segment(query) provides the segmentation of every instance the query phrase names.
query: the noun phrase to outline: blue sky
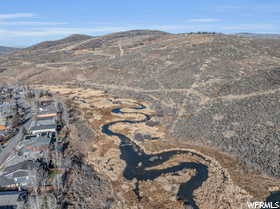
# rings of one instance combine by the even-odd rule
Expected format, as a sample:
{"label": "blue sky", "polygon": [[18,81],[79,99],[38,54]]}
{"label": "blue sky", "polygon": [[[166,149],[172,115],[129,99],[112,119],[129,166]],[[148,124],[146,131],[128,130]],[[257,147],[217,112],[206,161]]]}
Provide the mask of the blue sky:
{"label": "blue sky", "polygon": [[28,46],[46,40],[53,40],[62,38],[72,34],[81,34],[98,35],[134,29],[153,29],[176,33],[196,31],[213,31],[227,33],[247,32],[270,33],[280,33],[280,0],[170,0],[142,0],[138,1],[128,0],[22,0],[4,0],[0,6],[0,45],[11,46]]}

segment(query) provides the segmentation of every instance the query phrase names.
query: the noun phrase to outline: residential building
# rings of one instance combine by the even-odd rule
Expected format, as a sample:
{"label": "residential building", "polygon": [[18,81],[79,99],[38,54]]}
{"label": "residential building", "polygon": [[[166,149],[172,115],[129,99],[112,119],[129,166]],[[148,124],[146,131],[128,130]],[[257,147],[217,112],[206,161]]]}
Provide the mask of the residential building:
{"label": "residential building", "polygon": [[49,150],[50,146],[51,138],[47,137],[32,137],[32,138],[25,140],[22,141],[17,145],[18,155],[22,156],[22,159],[29,160],[33,160],[41,158],[45,159],[47,162],[49,158]]}
{"label": "residential building", "polygon": [[56,136],[57,128],[57,126],[56,117],[42,117],[44,118],[37,117],[36,120],[33,121],[31,125],[30,132],[31,134],[35,135],[39,135],[43,133],[50,133],[52,135]]}
{"label": "residential building", "polygon": [[[19,163],[15,165],[10,166],[6,168],[5,169],[2,176],[0,178],[0,182],[2,178],[2,181],[3,185],[0,185],[0,187],[8,188],[16,186],[18,188],[23,188],[31,186],[36,182],[36,169],[37,169],[39,165],[35,162],[31,160],[27,160]],[[4,184],[4,180],[8,180],[9,184],[5,183]]]}

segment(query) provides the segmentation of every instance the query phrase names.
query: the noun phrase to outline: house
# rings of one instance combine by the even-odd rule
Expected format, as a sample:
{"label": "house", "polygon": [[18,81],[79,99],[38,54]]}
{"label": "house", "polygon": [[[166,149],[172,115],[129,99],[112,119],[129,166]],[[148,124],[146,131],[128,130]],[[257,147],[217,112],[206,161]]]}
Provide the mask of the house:
{"label": "house", "polygon": [[3,174],[4,172],[4,176],[10,176],[15,172],[19,170],[31,170],[36,167],[35,163],[31,160],[26,160],[28,161],[24,161],[20,163],[10,166],[4,169]]}
{"label": "house", "polygon": [[49,105],[54,103],[54,100],[52,99],[53,98],[47,95],[45,95],[40,97],[39,98],[40,105]]}
{"label": "house", "polygon": [[30,133],[34,135],[39,135],[43,133],[50,133],[51,135],[51,137],[53,133],[56,137],[57,127],[56,117],[52,117],[54,116],[50,117],[44,117],[42,118],[38,117],[32,122],[30,130]]}
{"label": "house", "polygon": [[[51,141],[52,140],[48,137],[41,137],[33,136],[33,137],[31,136],[30,138],[26,138],[22,141],[19,142],[16,148],[18,149],[16,150],[19,150],[23,148],[31,150],[36,151],[36,149],[35,147],[39,146],[49,146],[49,145]],[[34,146],[34,147],[33,149],[32,146]]]}
{"label": "house", "polygon": [[12,155],[14,156],[9,159],[9,165],[15,165],[22,162],[29,160],[31,160],[44,159],[47,163],[49,160],[50,143],[51,139],[46,137],[38,137],[34,136],[36,137],[31,137],[31,138],[20,141],[16,147],[17,155]]}
{"label": "house", "polygon": [[49,125],[56,124],[57,118],[55,116],[51,116],[49,117],[37,117],[36,120],[36,124],[39,125]]}
{"label": "house", "polygon": [[15,110],[16,106],[15,104],[5,103],[3,104],[1,104],[0,107],[0,114],[4,117],[9,117],[14,115],[15,114]]}
{"label": "house", "polygon": [[3,184],[3,187],[10,187],[15,186],[19,188],[31,186],[36,182],[36,173],[35,169],[39,167],[38,166],[37,163],[30,160],[29,160],[18,163],[18,164],[7,167],[3,172],[4,173],[0,178],[1,179],[2,177],[2,181],[6,179],[8,179],[10,183],[7,185]]}
{"label": "house", "polygon": [[52,136],[56,136],[57,126],[58,125],[39,125],[41,126],[37,126],[31,127],[30,132],[31,134],[38,135],[46,134]]}
{"label": "house", "polygon": [[21,141],[17,146],[17,149],[20,156],[22,156],[22,160],[23,159],[27,160],[43,158],[48,160],[49,154],[49,150],[50,146],[51,138],[47,137],[32,137],[32,138],[25,140]]}
{"label": "house", "polygon": [[15,179],[4,177],[6,176],[0,176],[0,188],[10,189],[12,188],[16,188],[16,184],[14,180]]}
{"label": "house", "polygon": [[54,101],[49,100],[47,101],[42,101],[40,102],[40,106],[37,114],[37,118],[54,117],[58,116],[57,115],[57,111],[58,113],[56,105]]}
{"label": "house", "polygon": [[34,175],[32,175],[32,172],[21,170],[14,172],[12,176],[14,181],[17,186],[25,187],[29,185],[33,185],[32,184],[35,180]]}

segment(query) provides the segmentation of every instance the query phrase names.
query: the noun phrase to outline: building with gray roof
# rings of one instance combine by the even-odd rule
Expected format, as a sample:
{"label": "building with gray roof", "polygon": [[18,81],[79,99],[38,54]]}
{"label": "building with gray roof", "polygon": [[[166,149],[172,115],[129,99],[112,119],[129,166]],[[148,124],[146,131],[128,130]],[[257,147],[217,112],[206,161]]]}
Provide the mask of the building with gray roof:
{"label": "building with gray roof", "polygon": [[30,130],[30,133],[36,135],[42,133],[56,133],[57,129],[57,124],[56,117],[45,117],[43,118],[38,118],[32,122]]}
{"label": "building with gray roof", "polygon": [[4,174],[5,176],[9,176],[13,174],[15,172],[21,170],[31,170],[37,167],[36,163],[35,162],[31,160],[26,160],[28,161],[24,161],[14,165],[8,167],[4,169]]}
{"label": "building with gray roof", "polygon": [[7,188],[19,188],[31,186],[35,183],[36,183],[37,176],[36,178],[36,172],[35,168],[38,168],[39,166],[37,163],[30,160],[28,160],[19,163],[15,165],[10,166],[6,168],[5,167],[4,173],[0,178],[0,187]]}
{"label": "building with gray roof", "polygon": [[16,184],[13,178],[8,178],[5,176],[0,176],[0,188],[16,188]]}
{"label": "building with gray roof", "polygon": [[16,148],[18,149],[16,150],[20,150],[25,148],[26,149],[32,149],[29,147],[36,146],[49,146],[49,145],[51,141],[52,140],[48,137],[41,137],[33,136],[35,137],[31,137],[20,142],[18,144]]}

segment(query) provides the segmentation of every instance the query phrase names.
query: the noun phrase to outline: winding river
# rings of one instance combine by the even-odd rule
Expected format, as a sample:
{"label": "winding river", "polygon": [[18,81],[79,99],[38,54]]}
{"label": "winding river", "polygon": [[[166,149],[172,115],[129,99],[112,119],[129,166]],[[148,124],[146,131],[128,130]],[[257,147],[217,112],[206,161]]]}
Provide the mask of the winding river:
{"label": "winding river", "polygon": [[[136,180],[135,185],[134,191],[140,201],[141,199],[139,188],[139,181],[148,180],[153,180],[164,174],[170,173],[171,174],[176,175],[176,172],[180,171],[184,169],[195,169],[196,172],[194,176],[192,176],[190,180],[180,185],[177,195],[177,199],[183,201],[185,205],[190,205],[194,209],[199,209],[193,197],[193,191],[200,187],[204,181],[206,181],[208,177],[208,166],[200,163],[190,162],[182,162],[175,166],[170,167],[163,169],[146,169],[152,167],[157,166],[169,160],[172,156],[177,155],[190,153],[206,161],[209,161],[200,155],[189,151],[179,150],[168,151],[157,154],[147,154],[137,145],[129,138],[123,134],[112,131],[110,128],[112,126],[119,123],[133,124],[144,123],[152,118],[148,115],[140,112],[123,112],[120,107],[112,110],[113,113],[120,114],[139,114],[145,117],[143,120],[137,120],[133,121],[129,120],[121,120],[108,123],[102,126],[102,132],[109,136],[116,136],[120,139],[120,143],[119,148],[121,152],[120,158],[126,162],[126,167],[123,172],[124,177],[128,180]],[[141,104],[135,103],[135,106],[129,108],[131,109],[136,110],[142,110],[146,108],[145,106]]]}
{"label": "winding river", "polygon": [[[273,192],[266,198],[265,202],[272,203],[273,205],[273,208],[279,208],[280,206],[280,191],[276,191],[278,192]],[[272,208],[272,207],[262,207],[262,209],[267,209]]]}

